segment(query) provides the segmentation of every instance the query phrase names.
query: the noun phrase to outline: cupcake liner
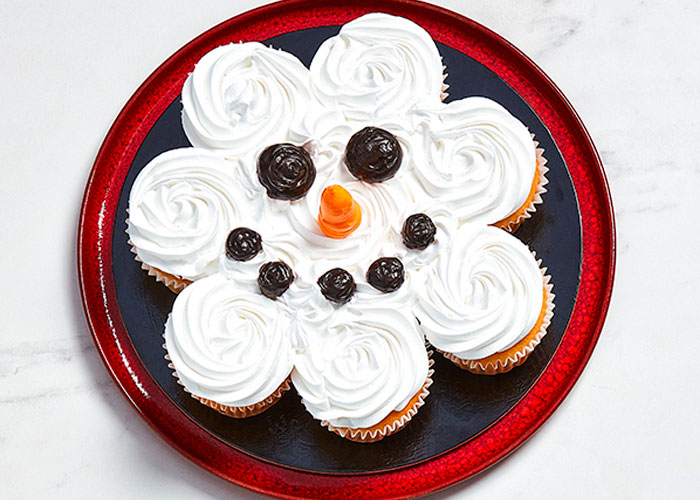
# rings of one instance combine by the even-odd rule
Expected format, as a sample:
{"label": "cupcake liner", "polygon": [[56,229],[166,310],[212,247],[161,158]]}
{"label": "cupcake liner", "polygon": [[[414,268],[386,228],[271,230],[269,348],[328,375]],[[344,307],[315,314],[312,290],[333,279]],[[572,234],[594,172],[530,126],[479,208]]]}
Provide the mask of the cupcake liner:
{"label": "cupcake liner", "polygon": [[443,74],[443,84],[442,82],[440,97],[441,101],[445,101],[445,100],[449,95],[447,92],[449,85],[445,83],[447,76],[448,76],[446,72],[447,69],[445,65],[442,66]]}
{"label": "cupcake liner", "polygon": [[[182,386],[184,391],[188,393],[195,399],[206,406],[226,416],[234,418],[245,418],[257,415],[269,408],[279,401],[286,391],[291,388],[289,375],[272,394],[261,401],[252,405],[240,407],[225,405],[203,397],[193,394],[184,384],[180,379],[172,363],[169,355],[165,354],[164,358],[169,361],[168,366],[172,371],[172,375],[177,379],[177,383]],[[165,342],[162,347],[167,350]]]}
{"label": "cupcake liner", "polygon": [[521,207],[512,214],[506,218],[493,224],[493,225],[512,233],[515,232],[523,221],[531,217],[536,210],[536,205],[543,203],[542,196],[547,190],[545,187],[548,182],[546,174],[550,169],[546,166],[547,160],[544,156],[544,149],[539,147],[539,142],[534,139],[534,134],[531,134],[535,146],[536,156],[536,171],[531,190],[527,200]]}
{"label": "cupcake liner", "polygon": [[[547,268],[540,268],[543,277],[544,293],[544,301],[540,315],[534,327],[525,337],[512,347],[505,351],[477,360],[467,360],[460,358],[454,354],[445,352],[438,349],[445,357],[459,367],[472,373],[492,375],[508,372],[513,368],[522,365],[545,335],[553,317],[555,295],[552,291],[551,277],[546,274]],[[541,259],[536,263],[541,266]]]}
{"label": "cupcake liner", "polygon": [[194,399],[224,415],[234,418],[245,418],[257,415],[269,408],[279,401],[286,391],[291,388],[289,376],[271,395],[256,404],[243,407],[238,407],[228,406],[191,394]]}
{"label": "cupcake liner", "polygon": [[[173,293],[178,294],[188,285],[192,283],[192,281],[165,272],[146,263],[138,256],[135,244],[129,238],[128,243],[129,243],[131,252],[135,254],[135,260],[140,263],[142,269],[147,271],[148,275],[154,277],[156,281],[162,283],[172,291]],[[128,225],[129,221],[127,218],[127,228],[125,231],[128,235]]]}
{"label": "cupcake liner", "polygon": [[[434,361],[429,358],[429,368],[426,380],[420,391],[416,394],[402,410],[397,411],[393,411],[379,423],[369,428],[356,428],[336,427],[324,420],[320,423],[330,431],[344,438],[355,442],[366,443],[371,443],[376,442],[404,428],[412,418],[425,403],[425,399],[429,394],[429,388],[433,383],[432,376],[434,372],[432,368]],[[429,351],[429,357],[433,352]]]}

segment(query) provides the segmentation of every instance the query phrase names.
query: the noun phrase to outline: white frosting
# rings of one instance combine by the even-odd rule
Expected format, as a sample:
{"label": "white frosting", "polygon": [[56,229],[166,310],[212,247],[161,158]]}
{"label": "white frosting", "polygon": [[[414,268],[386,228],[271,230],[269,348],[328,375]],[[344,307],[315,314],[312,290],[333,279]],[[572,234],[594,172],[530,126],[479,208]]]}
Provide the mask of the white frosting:
{"label": "white frosting", "polygon": [[195,148],[183,148],[162,153],[147,164],[138,175],[130,191],[128,233],[140,259],[147,264],[168,273],[191,280],[197,279],[216,271],[218,259],[224,250],[225,240],[230,230],[249,219],[249,215],[256,205],[261,209],[264,195],[262,188],[255,185],[239,162],[227,161],[208,151]]}
{"label": "white frosting", "polygon": [[487,98],[470,97],[413,113],[412,117],[417,135],[414,139],[414,169],[408,189],[416,201],[437,199],[446,204],[461,221],[495,223],[511,215],[526,202],[535,177],[536,157],[534,143],[527,128],[499,104]]}
{"label": "white frosting", "polygon": [[536,323],[543,305],[544,295],[542,274],[534,257],[525,245],[509,233],[496,227],[473,224],[465,224],[458,229],[449,243],[440,252],[432,263],[416,274],[418,301],[415,313],[428,340],[436,347],[464,359],[480,359],[508,349],[526,336]]}
{"label": "white frosting", "polygon": [[320,47],[313,58],[310,68],[312,89],[316,97],[323,105],[339,109],[349,118],[364,118],[368,116],[385,116],[396,112],[403,113],[416,104],[435,104],[440,103],[443,79],[442,62],[435,43],[423,28],[406,19],[381,13],[371,13],[356,19],[344,25],[337,36],[328,39]]}
{"label": "white frosting", "polygon": [[[309,325],[304,331],[306,342],[298,346],[292,380],[307,410],[317,419],[328,422],[335,427],[366,428],[377,424],[391,412],[403,410],[412,398],[421,391],[428,375],[428,359],[422,336],[418,330],[418,325],[403,297],[378,292],[365,284],[358,284],[358,292],[353,303],[336,308],[322,321]],[[410,286],[396,292],[410,293]]]}
{"label": "white frosting", "polygon": [[[183,128],[193,144],[213,149],[233,162],[193,148],[163,154],[146,167],[131,190],[129,232],[142,260],[167,272],[197,281],[178,296],[166,327],[166,344],[181,381],[196,395],[230,406],[245,406],[265,399],[286,379],[293,365],[292,380],[310,414],[336,427],[367,428],[377,424],[392,411],[401,410],[420,391],[429,373],[423,333],[436,347],[466,359],[478,359],[513,346],[533,327],[543,304],[543,284],[539,267],[525,245],[504,231],[484,225],[507,217],[526,201],[535,173],[535,148],[526,127],[499,105],[485,98],[469,98],[442,105],[443,66],[434,42],[421,27],[403,18],[375,13],[355,19],[320,47],[308,72],[294,56],[256,43],[233,44],[217,48],[202,58],[183,86]],[[265,147],[282,141],[302,145],[310,154],[317,170],[316,180],[304,198],[292,202],[270,199],[259,184],[255,171],[257,156]],[[376,185],[355,180],[344,165],[344,151],[351,135],[367,125],[390,130],[400,142],[405,157],[396,177]],[[362,224],[345,239],[325,237],[317,223],[322,190],[337,183],[349,191],[362,210]],[[365,273],[372,261],[383,256],[398,256],[406,268],[406,281],[398,291],[385,295],[366,284]],[[296,280],[278,300],[266,299],[258,291],[257,278],[261,264],[280,259],[292,267]],[[325,272],[338,266],[352,273],[358,290],[349,303],[337,307],[322,295],[316,281]],[[225,239],[232,228],[246,226],[261,233],[263,250],[250,261],[238,262],[225,257]],[[402,242],[401,227],[409,214],[428,213],[437,227],[435,241],[424,250],[408,250]]]}
{"label": "white frosting", "polygon": [[229,157],[243,159],[254,168],[254,160],[262,149],[272,144],[284,142],[303,143],[307,138],[301,123],[310,105],[309,78],[307,68],[292,54],[265,46],[255,41],[218,47],[205,55],[196,65],[184,84],[182,93],[183,113],[183,128],[192,145],[221,150]]}
{"label": "white frosting", "polygon": [[177,296],[165,328],[165,341],[167,350],[179,378],[191,393],[224,405],[240,407],[256,404],[271,395],[288,377],[292,369],[292,348],[288,333],[289,321],[282,305],[253,292],[220,275],[214,275],[193,283]]}

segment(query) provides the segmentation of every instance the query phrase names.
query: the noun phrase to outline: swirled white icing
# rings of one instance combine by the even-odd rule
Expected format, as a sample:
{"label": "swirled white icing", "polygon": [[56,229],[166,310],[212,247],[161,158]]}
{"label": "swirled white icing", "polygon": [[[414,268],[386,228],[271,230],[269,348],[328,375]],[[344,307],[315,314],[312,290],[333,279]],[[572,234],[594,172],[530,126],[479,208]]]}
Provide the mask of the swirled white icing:
{"label": "swirled white icing", "polygon": [[463,359],[480,359],[508,349],[524,338],[535,325],[543,305],[544,294],[542,274],[534,257],[523,243],[509,233],[496,227],[465,223],[458,229],[449,243],[443,247],[433,262],[416,275],[418,299],[415,313],[428,340],[437,348],[454,354]]}
{"label": "swirled white icing", "polygon": [[256,404],[271,395],[288,377],[292,369],[292,349],[288,331],[289,321],[282,305],[259,294],[254,293],[221,275],[216,274],[195,282],[177,296],[165,328],[165,342],[168,353],[178,377],[191,393],[224,405],[240,407]]}
{"label": "swirled white icing", "polygon": [[407,19],[380,13],[371,13],[356,19],[344,25],[337,36],[328,39],[320,46],[313,59],[310,67],[312,90],[322,105],[342,110],[346,117],[355,119],[370,116],[382,116],[398,112],[402,113],[417,104],[435,104],[440,103],[443,79],[442,62],[435,43],[424,29]]}
{"label": "swirled white icing", "polygon": [[274,49],[255,42],[224,45],[207,53],[196,65],[184,84],[182,94],[183,113],[182,117],[183,127],[190,142],[194,145],[223,151],[227,157],[240,158],[253,165],[258,152],[272,144],[284,142],[302,143],[308,138],[303,128],[302,121],[310,105],[309,76],[307,68],[294,56],[284,51]]}
{"label": "swirled white icing", "polygon": [[415,200],[432,200],[437,199],[446,204],[461,221],[495,223],[511,215],[526,202],[535,177],[536,157],[534,143],[527,128],[499,104],[489,99],[480,97],[470,97],[412,113],[413,127],[417,131],[413,151],[414,168],[408,188]]}
{"label": "swirled white icing", "polygon": [[166,152],[156,157],[144,167],[138,175],[130,191],[128,233],[139,258],[144,262],[165,272],[191,280],[197,279],[216,271],[219,257],[224,250],[225,239],[229,231],[248,219],[255,209],[261,210],[264,195],[261,187],[255,185],[239,162],[228,161],[206,150],[194,148],[183,148]]}
{"label": "swirled white icing", "polygon": [[[419,393],[428,375],[428,359],[422,336],[406,302],[394,294],[382,294],[365,284],[358,284],[358,294],[351,304],[334,309],[328,317],[306,330],[306,342],[297,347],[292,380],[307,410],[317,419],[325,421],[336,427],[366,428],[377,424],[392,412],[404,409],[414,395]],[[410,293],[410,287],[406,287],[404,293]]]}
{"label": "swirled white icing", "polygon": [[[196,281],[178,296],[166,327],[166,345],[181,381],[196,395],[230,406],[247,406],[268,397],[285,379],[294,365],[292,380],[310,414],[336,427],[365,428],[375,425],[394,410],[402,410],[427,380],[428,363],[423,334],[440,349],[466,359],[478,359],[511,347],[534,326],[543,302],[543,284],[539,268],[524,244],[502,230],[484,226],[508,217],[526,201],[535,173],[535,148],[527,129],[501,106],[485,98],[467,98],[442,105],[443,66],[434,42],[422,28],[404,18],[375,13],[353,20],[320,47],[308,71],[294,56],[256,43],[233,44],[217,48],[203,57],[183,86],[183,126],[191,143],[217,151],[234,162],[193,148],[163,154],[146,167],[131,190],[129,233],[141,260],[164,271]],[[266,146],[289,141],[309,150],[318,172],[306,197],[290,202],[267,198],[254,173],[257,156]],[[397,136],[405,156],[397,176],[380,184],[367,184],[352,177],[344,164],[344,150],[352,134],[366,126],[382,127]],[[361,206],[362,223],[344,240],[324,236],[317,223],[322,190],[331,184],[341,184]],[[383,256],[399,256],[406,269],[406,283],[396,292],[384,295],[367,284],[364,275],[371,261]],[[269,300],[258,292],[257,277],[261,264],[278,259],[290,264],[297,278],[278,300]],[[315,280],[334,266],[350,271],[357,283],[358,291],[349,303],[338,307],[324,298]],[[256,230],[262,235],[263,251],[247,263],[227,259],[224,244],[228,231],[241,225]],[[401,240],[401,226],[409,214],[428,213],[437,227],[436,241],[423,251],[407,250]]]}

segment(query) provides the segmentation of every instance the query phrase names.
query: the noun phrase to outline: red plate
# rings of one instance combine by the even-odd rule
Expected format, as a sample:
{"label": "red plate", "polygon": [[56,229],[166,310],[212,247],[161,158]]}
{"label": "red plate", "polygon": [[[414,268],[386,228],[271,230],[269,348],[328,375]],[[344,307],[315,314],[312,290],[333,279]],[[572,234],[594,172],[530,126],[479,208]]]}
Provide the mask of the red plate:
{"label": "red plate", "polygon": [[[218,25],[185,46],[158,68],[131,98],[114,123],[101,148],[86,188],[81,215],[78,245],[78,267],[84,308],[96,345],[112,377],[143,418],[175,448],[201,466],[233,482],[254,490],[281,497],[374,498],[413,496],[433,491],[477,474],[517,448],[549,417],[573,386],[591,354],[601,330],[611,295],[615,256],[615,238],[612,205],[602,165],[588,133],[565,97],[538,67],[501,37],[472,21],[444,9],[417,2],[396,0],[338,1],[320,8],[316,2],[293,0],[256,9]],[[308,470],[260,459],[209,431],[163,391],[148,363],[138,353],[123,320],[130,312],[120,307],[115,280],[121,271],[115,266],[114,233],[120,231],[125,216],[118,208],[128,172],[153,126],[178,96],[187,74],[202,55],[218,45],[232,41],[260,41],[307,28],[341,25],[371,10],[404,16],[422,25],[436,41],[470,58],[492,72],[520,96],[550,136],[570,179],[580,220],[581,261],[577,287],[572,293],[573,310],[567,327],[564,322],[560,343],[555,344],[530,388],[509,409],[474,436],[456,446],[406,465],[347,472]]]}

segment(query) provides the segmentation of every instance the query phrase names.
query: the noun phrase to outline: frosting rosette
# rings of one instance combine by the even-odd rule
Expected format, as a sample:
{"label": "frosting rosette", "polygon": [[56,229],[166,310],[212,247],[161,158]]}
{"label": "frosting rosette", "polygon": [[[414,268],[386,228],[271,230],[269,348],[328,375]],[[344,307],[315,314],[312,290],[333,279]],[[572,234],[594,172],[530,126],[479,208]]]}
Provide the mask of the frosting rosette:
{"label": "frosting rosette", "polygon": [[193,145],[222,151],[227,157],[242,158],[248,162],[264,148],[274,143],[289,142],[301,144],[308,138],[303,128],[303,119],[310,105],[309,73],[306,67],[292,54],[265,46],[256,42],[223,45],[207,53],[197,64],[185,82],[182,92],[183,113],[182,120],[184,131]]}
{"label": "frosting rosette", "polygon": [[436,104],[440,102],[444,79],[442,61],[434,42],[426,31],[416,24],[406,19],[381,13],[371,13],[358,18],[344,25],[337,36],[328,39],[320,46],[310,65],[312,92],[322,104],[342,110],[346,117],[351,118],[403,113],[418,103],[427,104]]}
{"label": "frosting rosette", "polygon": [[439,199],[463,222],[495,223],[511,215],[527,202],[536,178],[536,154],[535,145],[527,128],[498,103],[484,97],[470,97],[440,105],[434,108],[418,111],[413,114],[414,126],[420,139],[414,141],[414,168],[409,189],[417,200],[430,200]]}
{"label": "frosting rosette", "polygon": [[170,274],[190,280],[194,280],[216,271],[218,258],[224,252],[224,242],[229,231],[237,226],[238,222],[247,219],[249,213],[262,204],[261,188],[254,185],[240,162],[227,161],[209,151],[196,148],[183,148],[162,153],[146,165],[137,176],[130,193],[129,204],[128,235],[139,259],[148,265]]}
{"label": "frosting rosette", "polygon": [[286,331],[288,320],[283,306],[249,290],[220,275],[213,275],[195,282],[178,295],[165,327],[165,345],[177,377],[194,396],[232,407],[244,407],[257,404],[269,397],[286,381],[292,369],[292,351],[290,339]]}
{"label": "frosting rosette", "polygon": [[444,247],[433,262],[418,274],[418,300],[415,314],[426,337],[436,348],[468,360],[484,358],[510,348],[523,338],[535,327],[544,305],[544,286],[542,273],[533,255],[525,245],[512,235],[499,228],[477,224],[464,224],[457,230],[449,244]]}
{"label": "frosting rosette", "polygon": [[429,362],[423,339],[414,316],[407,312],[406,304],[397,308],[390,294],[383,295],[376,291],[362,290],[370,285],[358,284],[358,298],[353,303],[335,309],[328,320],[316,325],[297,349],[292,379],[306,409],[316,418],[331,426],[356,429],[372,427],[380,422],[392,412],[403,410],[416,395],[420,393],[428,378]]}

